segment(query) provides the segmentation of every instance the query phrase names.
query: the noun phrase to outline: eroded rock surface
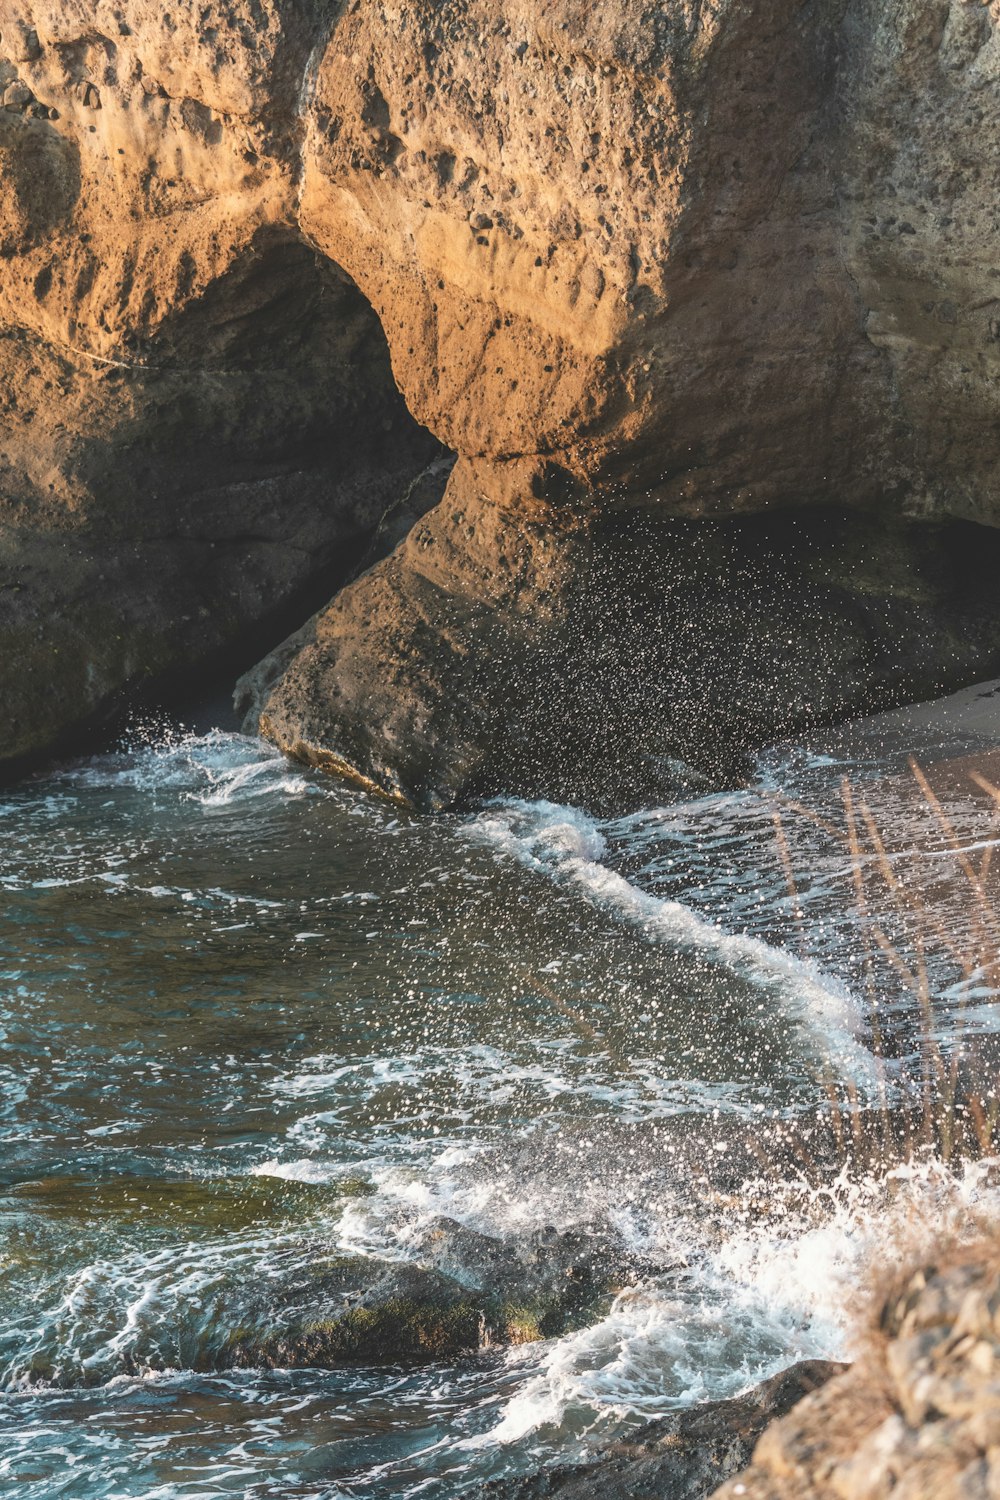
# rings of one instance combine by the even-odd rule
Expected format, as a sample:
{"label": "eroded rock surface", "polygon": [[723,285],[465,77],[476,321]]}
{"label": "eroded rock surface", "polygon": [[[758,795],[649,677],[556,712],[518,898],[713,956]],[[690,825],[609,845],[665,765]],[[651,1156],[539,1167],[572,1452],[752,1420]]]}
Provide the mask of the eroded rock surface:
{"label": "eroded rock surface", "polygon": [[90,0],[1,1],[0,18],[0,669],[4,701],[0,762],[36,755],[143,683],[172,675],[190,689],[213,662],[250,661],[330,593],[439,448],[409,417],[392,379],[384,336],[369,305],[340,269],[305,243],[295,217],[301,134],[300,88],[319,15],[298,5],[240,0],[218,7],[211,26],[191,0],[164,8]]}
{"label": "eroded rock surface", "polygon": [[317,64],[304,167],[301,216],[313,240],[352,274],[383,318],[398,378],[415,413],[463,456],[558,462],[592,488],[617,483],[632,502],[700,514],[825,501],[858,503],[889,494],[939,513],[997,517],[994,439],[978,452],[958,432],[995,409],[997,364],[993,183],[1000,144],[994,111],[1000,74],[999,7],[958,0],[908,0],[888,8],[871,0],[715,0],[650,8],[615,0],[583,8],[568,1],[470,0],[385,6],[362,0],[348,9]]}
{"label": "eroded rock surface", "polygon": [[885,1297],[869,1348],[854,1366],[769,1427],[755,1450],[752,1466],[718,1491],[715,1500],[881,1500],[889,1495],[910,1500],[988,1500],[1000,1490],[1000,1334],[997,1322],[1000,1282],[995,1245],[988,1243],[958,1252],[943,1246],[940,1261],[922,1264],[900,1277]]}
{"label": "eroded rock surface", "polygon": [[[326,5],[323,0],[228,0],[207,18],[192,0],[159,9],[104,0],[0,0],[0,364],[5,402],[0,460],[0,637],[9,705],[0,759],[35,753],[138,682],[279,638],[370,555],[370,539],[439,450],[418,423],[460,458],[439,515],[350,589],[241,690],[251,720],[289,750],[430,807],[516,775],[525,790],[565,784],[593,802],[606,796],[600,746],[615,745],[623,782],[643,779],[646,754],[677,756],[706,724],[735,752],[809,720],[991,674],[1000,667],[1000,609],[974,579],[994,542],[962,524],[997,525],[999,297],[995,261],[1000,5],[953,0],[712,0],[645,8],[630,0]],[[788,515],[768,535],[786,573],[811,548],[804,588],[827,574],[842,609],[808,683],[780,646],[788,606],[737,600],[732,613],[762,644],[753,676],[739,650],[729,687],[711,661],[737,633],[722,626],[733,578],[702,579],[680,522],[724,522],[733,556],[756,554],[763,513]],[[643,509],[664,523],[645,555],[614,543],[612,516]],[[663,595],[664,554],[672,572],[708,614],[683,621]],[[821,548],[856,514],[854,577]],[[625,610],[635,631],[616,643],[596,640]]]}
{"label": "eroded rock surface", "polygon": [[[990,121],[1000,82],[1000,10],[953,0],[721,3],[644,9],[622,0],[590,6],[466,0],[386,9],[358,0],[317,58],[302,180],[301,217],[314,243],[347,269],[383,319],[398,380],[415,414],[462,456],[439,515],[305,631],[296,655],[243,690],[250,718],[287,750],[428,807],[489,788],[574,796],[593,805],[643,798],[652,760],[688,755],[705,771],[780,732],[990,673],[1000,660],[993,590],[970,582],[994,544],[956,527],[920,535],[907,520],[996,522],[997,372],[992,180],[1000,136]],[[713,581],[697,555],[719,545],[667,525],[640,551],[615,548],[606,516],[639,507],[667,520],[823,509],[823,518],[776,521],[768,534],[782,588],[723,565]],[[758,560],[760,525],[729,528],[731,554]],[[829,606],[828,631],[808,625],[819,597]]]}

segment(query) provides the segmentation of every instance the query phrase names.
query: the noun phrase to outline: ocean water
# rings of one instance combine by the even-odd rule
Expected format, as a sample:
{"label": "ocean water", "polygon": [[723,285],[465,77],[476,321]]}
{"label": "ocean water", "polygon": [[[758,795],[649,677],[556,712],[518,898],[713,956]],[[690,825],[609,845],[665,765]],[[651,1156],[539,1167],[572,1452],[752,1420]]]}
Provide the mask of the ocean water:
{"label": "ocean water", "polygon": [[[616,1434],[672,1407],[735,1394],[799,1358],[850,1352],[846,1312],[873,1256],[892,1253],[892,1224],[952,1208],[994,1210],[996,1166],[915,1169],[817,1187],[781,1163],[744,1163],[769,1121],[807,1118],[835,1087],[864,1105],[934,1036],[946,1048],[994,1035],[995,979],[926,944],[929,1004],[919,1003],[870,940],[875,922],[908,963],[906,913],[859,909],[857,881],[880,873],[871,844],[851,855],[842,779],[885,834],[884,855],[960,953],[974,950],[987,917],[970,898],[961,860],[972,861],[988,901],[994,805],[968,772],[989,773],[1000,732],[950,723],[889,717],[763,753],[750,786],[724,793],[681,792],[673,804],[603,823],[569,807],[508,801],[431,821],[287,763],[257,739],[160,729],[0,793],[0,1494],[25,1498],[473,1496],[484,1482],[587,1457]],[[558,1335],[451,1359],[294,1368],[231,1361],[232,1348],[336,1310],[394,1267],[423,1266],[441,1228],[509,1245],[575,1230],[637,1270]],[[934,770],[949,834],[906,768],[910,752]]]}

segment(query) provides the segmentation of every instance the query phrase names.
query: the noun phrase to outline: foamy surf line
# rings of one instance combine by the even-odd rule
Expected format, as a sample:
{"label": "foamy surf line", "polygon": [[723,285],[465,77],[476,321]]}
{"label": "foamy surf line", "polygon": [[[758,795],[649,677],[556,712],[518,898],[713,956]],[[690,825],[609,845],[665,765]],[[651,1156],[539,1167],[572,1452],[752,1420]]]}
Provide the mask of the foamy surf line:
{"label": "foamy surf line", "polygon": [[602,863],[608,846],[598,823],[580,810],[548,802],[513,801],[492,805],[465,825],[469,836],[507,853],[526,866],[573,884],[597,905],[626,919],[651,939],[709,958],[738,976],[779,995],[784,1004],[791,1005],[800,1024],[821,1047],[825,1059],[836,1063],[860,1088],[874,1088],[877,1083],[877,1063],[871,1052],[858,1040],[861,1013],[849,988],[815,964],[749,935],[731,934],[678,901],[651,895]]}
{"label": "foamy surf line", "polygon": [[[775,1208],[767,1221],[733,1219],[732,1230],[717,1247],[701,1251],[693,1243],[685,1276],[659,1278],[622,1292],[602,1321],[551,1342],[541,1365],[506,1404],[493,1428],[460,1445],[471,1449],[516,1443],[541,1428],[557,1429],[572,1408],[592,1422],[608,1416],[651,1418],[673,1408],[734,1397],[802,1358],[846,1359],[852,1355],[854,1325],[851,1313],[871,1276],[872,1265],[900,1265],[919,1250],[929,1250],[943,1229],[960,1237],[974,1224],[1000,1215],[999,1161],[989,1158],[954,1169],[933,1161],[898,1168],[885,1179],[870,1176],[853,1183],[846,1174],[832,1187],[815,1188],[803,1201],[799,1184],[790,1184],[790,1198],[783,1204],[780,1184],[772,1184]],[[507,1356],[511,1365],[524,1355],[516,1349]]]}

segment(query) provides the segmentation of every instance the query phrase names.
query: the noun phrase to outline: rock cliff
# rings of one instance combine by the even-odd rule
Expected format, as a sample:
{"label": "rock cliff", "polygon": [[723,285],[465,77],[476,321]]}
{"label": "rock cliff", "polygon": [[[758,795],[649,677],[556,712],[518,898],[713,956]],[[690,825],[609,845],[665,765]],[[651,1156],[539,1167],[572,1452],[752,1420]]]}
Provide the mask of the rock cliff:
{"label": "rock cliff", "polygon": [[5,408],[0,451],[0,635],[8,708],[2,758],[35,754],[136,686],[212,660],[251,661],[370,558],[371,539],[442,445],[460,457],[442,503],[396,552],[356,581],[240,688],[247,717],[288,750],[428,807],[499,785],[620,803],[684,754],[712,769],[771,733],[994,672],[1000,664],[1000,608],[994,600],[1000,293],[994,261],[1000,6],[957,0],[675,0],[656,8],[626,0],[446,0],[446,4],[247,0],[159,9],[104,0],[0,0],[1,354]]}
{"label": "rock cliff", "polygon": [[142,684],[172,677],[189,691],[214,664],[245,666],[331,593],[439,447],[409,416],[392,380],[385,340],[372,309],[342,271],[310,247],[297,224],[302,79],[318,16],[274,3],[118,5],[102,0],[2,1],[0,13],[0,662],[4,707],[0,760],[14,763],[53,748],[95,716],[106,715]]}

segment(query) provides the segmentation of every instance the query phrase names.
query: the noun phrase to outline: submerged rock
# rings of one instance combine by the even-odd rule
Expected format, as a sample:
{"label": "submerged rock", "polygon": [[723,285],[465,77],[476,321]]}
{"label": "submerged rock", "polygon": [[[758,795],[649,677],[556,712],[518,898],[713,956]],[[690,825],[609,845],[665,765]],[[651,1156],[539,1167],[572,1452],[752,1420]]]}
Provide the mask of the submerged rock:
{"label": "submerged rock", "polygon": [[24,1210],[48,1220],[80,1220],[81,1226],[106,1225],[115,1233],[123,1223],[140,1224],[144,1230],[163,1230],[174,1236],[182,1228],[192,1239],[218,1231],[232,1232],[259,1224],[281,1224],[333,1200],[365,1196],[373,1191],[366,1182],[349,1179],[333,1187],[265,1177],[239,1175],[219,1178],[155,1178],[127,1174],[96,1181],[89,1178],[57,1175],[15,1184],[0,1195],[2,1210]]}
{"label": "submerged rock", "polygon": [[224,1365],[273,1368],[332,1367],[347,1363],[388,1364],[443,1360],[501,1345],[514,1345],[559,1335],[594,1318],[617,1292],[653,1269],[629,1256],[610,1237],[595,1230],[564,1231],[544,1230],[523,1239],[500,1240],[478,1233],[447,1219],[433,1225],[416,1248],[417,1260],[391,1265],[349,1257],[336,1260],[298,1302],[295,1315],[283,1328],[259,1333],[235,1332],[221,1357]]}

